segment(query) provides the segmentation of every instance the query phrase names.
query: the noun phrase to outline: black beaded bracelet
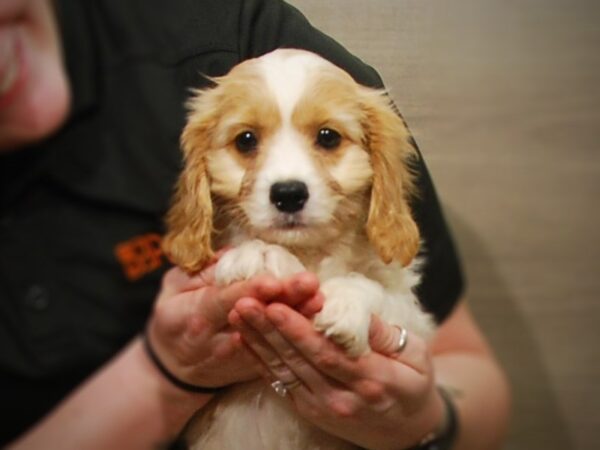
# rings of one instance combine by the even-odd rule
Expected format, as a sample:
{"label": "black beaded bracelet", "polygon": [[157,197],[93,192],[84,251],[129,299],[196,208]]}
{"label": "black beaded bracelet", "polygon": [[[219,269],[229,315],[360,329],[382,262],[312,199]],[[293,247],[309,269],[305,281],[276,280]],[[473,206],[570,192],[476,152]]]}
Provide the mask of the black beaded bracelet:
{"label": "black beaded bracelet", "polygon": [[217,394],[227,387],[226,386],[220,387],[204,387],[191,384],[183,381],[178,378],[169,371],[159,358],[152,346],[146,333],[142,333],[142,339],[146,352],[151,360],[164,377],[177,387],[185,391],[194,393],[213,394]]}
{"label": "black beaded bracelet", "polygon": [[459,428],[458,418],[456,408],[448,392],[442,387],[438,387],[439,391],[446,407],[446,420],[444,430],[439,434],[428,437],[419,445],[408,450],[451,450],[457,436]]}

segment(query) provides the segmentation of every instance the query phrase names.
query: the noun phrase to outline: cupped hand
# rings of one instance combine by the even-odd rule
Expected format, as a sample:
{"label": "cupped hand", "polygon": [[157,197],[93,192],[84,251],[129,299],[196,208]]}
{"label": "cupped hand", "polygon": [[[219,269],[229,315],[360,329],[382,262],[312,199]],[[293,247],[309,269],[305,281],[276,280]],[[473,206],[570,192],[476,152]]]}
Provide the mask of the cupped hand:
{"label": "cupped hand", "polygon": [[250,298],[263,305],[276,301],[285,303],[308,315],[313,314],[320,306],[317,278],[311,274],[298,274],[281,281],[268,276],[260,276],[249,280],[237,282],[225,287],[217,286],[214,279],[215,263],[192,277],[176,267],[166,273],[146,331],[147,337],[159,358],[169,371],[179,379],[190,384],[206,387],[216,387],[256,378],[260,372],[260,364],[241,343],[240,334],[229,325],[227,317],[237,301],[243,298]]}
{"label": "cupped hand", "polygon": [[370,344],[373,351],[354,359],[347,356],[343,350],[314,329],[309,319],[283,304],[265,304],[252,299],[244,299],[237,302],[228,319],[240,332],[244,341],[260,364],[261,373],[269,382],[279,380],[290,386],[288,396],[302,416],[324,430],[362,447],[376,449],[403,449],[416,444],[443,422],[444,408],[442,399],[434,386],[432,363],[426,342],[409,332],[407,345],[400,353],[396,353],[400,330],[373,316],[370,333]]}

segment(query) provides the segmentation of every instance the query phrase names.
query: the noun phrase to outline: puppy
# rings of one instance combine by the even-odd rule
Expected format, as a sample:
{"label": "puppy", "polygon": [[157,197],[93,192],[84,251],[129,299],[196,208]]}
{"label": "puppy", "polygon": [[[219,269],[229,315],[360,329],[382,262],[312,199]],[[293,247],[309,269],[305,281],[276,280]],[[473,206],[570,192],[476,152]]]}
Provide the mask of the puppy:
{"label": "puppy", "polygon": [[[408,132],[384,93],[358,85],[347,73],[318,56],[305,51],[286,49],[240,63],[226,76],[216,79],[214,87],[196,92],[189,103],[190,114],[181,138],[185,163],[167,219],[168,230],[163,247],[172,261],[190,273],[199,271],[213,257],[213,251],[225,245],[234,246],[217,262],[216,281],[223,285],[265,273],[280,277],[307,270],[318,274],[325,299],[323,309],[314,317],[314,326],[355,357],[369,351],[368,332],[372,313],[425,338],[433,328],[431,317],[422,310],[412,290],[419,281],[415,260],[420,242],[419,231],[411,215],[409,201],[415,190],[409,163],[415,155]],[[318,429],[295,414],[290,402],[277,396],[264,382],[251,382],[234,387],[216,399],[191,422],[187,435],[193,449],[211,450],[286,449],[349,449],[355,447]]]}

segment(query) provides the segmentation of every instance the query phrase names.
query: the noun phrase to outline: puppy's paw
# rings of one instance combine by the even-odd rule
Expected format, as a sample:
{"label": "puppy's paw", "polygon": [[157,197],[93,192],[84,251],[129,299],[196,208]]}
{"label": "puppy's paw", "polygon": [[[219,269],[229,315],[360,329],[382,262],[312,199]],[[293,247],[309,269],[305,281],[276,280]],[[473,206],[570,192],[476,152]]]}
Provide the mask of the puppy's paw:
{"label": "puppy's paw", "polygon": [[378,313],[385,298],[385,292],[379,284],[358,274],[352,274],[348,276],[332,278],[324,283],[321,288],[325,298],[324,306],[320,313],[315,316],[314,323],[316,329],[322,332],[347,351],[350,356],[357,357],[369,350],[369,330],[372,313]]}
{"label": "puppy's paw", "polygon": [[246,242],[235,248],[226,252],[217,264],[215,271],[215,278],[218,285],[227,285],[233,282],[248,279],[260,274],[269,274],[274,276],[280,278],[304,271],[304,267],[298,258],[282,247],[277,245],[267,244],[260,240],[252,240]]}

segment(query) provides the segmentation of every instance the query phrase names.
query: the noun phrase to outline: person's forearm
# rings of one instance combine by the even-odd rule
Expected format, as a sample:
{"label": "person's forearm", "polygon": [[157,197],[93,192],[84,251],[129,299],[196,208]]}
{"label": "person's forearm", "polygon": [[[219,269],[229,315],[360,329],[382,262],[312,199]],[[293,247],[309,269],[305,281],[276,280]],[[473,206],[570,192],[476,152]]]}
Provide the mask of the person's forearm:
{"label": "person's forearm", "polygon": [[492,450],[500,448],[504,439],[509,419],[510,401],[509,386],[501,370],[490,355],[464,352],[466,353],[445,353],[434,357],[434,362],[437,383],[448,390],[455,405],[458,414],[459,430],[453,450]]}
{"label": "person's forearm", "polygon": [[59,448],[66,450],[122,448],[130,450],[155,449],[168,442],[176,436],[194,412],[210,400],[210,396],[201,394],[188,394],[169,384],[148,359],[140,340],[136,339],[104,368],[79,388],[48,416],[8,448],[15,449]]}

